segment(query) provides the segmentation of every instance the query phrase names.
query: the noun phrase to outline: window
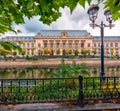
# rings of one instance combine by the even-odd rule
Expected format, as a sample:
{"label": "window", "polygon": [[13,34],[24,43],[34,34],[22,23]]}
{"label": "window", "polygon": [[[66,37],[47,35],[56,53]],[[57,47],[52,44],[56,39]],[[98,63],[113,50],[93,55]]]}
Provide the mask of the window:
{"label": "window", "polygon": [[34,43],[32,43],[31,46],[34,47]]}
{"label": "window", "polygon": [[72,48],[72,43],[69,43],[69,48]]}
{"label": "window", "polygon": [[34,51],[32,51],[32,55],[34,55]]}
{"label": "window", "polygon": [[41,45],[42,44],[38,43],[38,47],[41,47]]}
{"label": "window", "polygon": [[31,54],[30,53],[28,48],[27,51],[27,55]]}
{"label": "window", "polygon": [[81,43],[81,47],[83,48],[84,47],[84,43]]}
{"label": "window", "polygon": [[59,42],[58,44],[57,42],[57,48],[60,46]]}
{"label": "window", "polygon": [[98,47],[100,47],[100,43],[98,43]]}
{"label": "window", "polygon": [[47,47],[47,43],[44,43],[44,47],[46,48]]}
{"label": "window", "polygon": [[63,47],[64,49],[66,44],[64,43],[63,43]]}
{"label": "window", "polygon": [[115,47],[118,47],[118,43],[115,43]]}
{"label": "window", "polygon": [[29,47],[29,43],[27,43],[27,47]]}
{"label": "window", "polygon": [[23,43],[23,47],[25,47],[25,43]]}
{"label": "window", "polygon": [[108,43],[106,43],[106,47],[108,47]]}
{"label": "window", "polygon": [[113,43],[109,44],[112,46],[110,47],[113,47]]}
{"label": "window", "polygon": [[94,43],[94,47],[96,47],[96,43]]}
{"label": "window", "polygon": [[50,48],[53,48],[53,43],[50,43]]}
{"label": "window", "polygon": [[77,48],[78,47],[78,43],[75,43],[75,47]]}
{"label": "window", "polygon": [[90,47],[90,43],[86,44],[89,46],[87,47]]}

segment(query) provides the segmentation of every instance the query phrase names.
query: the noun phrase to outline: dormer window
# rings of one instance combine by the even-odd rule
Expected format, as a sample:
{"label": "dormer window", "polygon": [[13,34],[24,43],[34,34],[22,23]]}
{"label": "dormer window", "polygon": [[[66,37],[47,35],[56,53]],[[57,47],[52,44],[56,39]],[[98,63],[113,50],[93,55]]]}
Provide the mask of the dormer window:
{"label": "dormer window", "polygon": [[62,32],[62,36],[65,37],[67,36],[67,32]]}

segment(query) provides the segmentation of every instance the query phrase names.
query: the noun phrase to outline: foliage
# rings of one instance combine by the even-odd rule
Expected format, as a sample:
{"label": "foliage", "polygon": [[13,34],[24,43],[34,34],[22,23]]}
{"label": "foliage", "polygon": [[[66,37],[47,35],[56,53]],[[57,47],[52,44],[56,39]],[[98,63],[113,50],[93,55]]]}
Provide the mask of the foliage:
{"label": "foliage", "polygon": [[15,44],[10,42],[0,41],[1,49],[0,50],[0,54],[4,56],[6,59],[6,55],[11,53],[12,54],[15,56],[17,53],[16,51],[21,52],[22,50],[23,49],[19,46]]}
{"label": "foliage", "polygon": [[26,52],[26,50],[22,49],[21,54],[24,56]]}
{"label": "foliage", "polygon": [[15,56],[17,55],[17,52],[15,51],[11,53]]}
{"label": "foliage", "polygon": [[5,49],[10,51],[13,50],[19,50],[17,51],[21,52],[22,48],[19,46],[13,43],[9,42],[0,41],[0,45]]}
{"label": "foliage", "polygon": [[69,49],[65,49],[65,54],[67,54],[67,55],[72,53],[73,52]]}
{"label": "foliage", "polygon": [[77,55],[79,54],[79,50],[75,49],[77,50],[74,50],[74,54]]}
{"label": "foliage", "polygon": [[61,50],[59,48],[57,51],[57,54],[60,54]]}
{"label": "foliage", "polygon": [[4,55],[10,54],[10,51],[3,48],[0,48],[0,55],[6,56]]}
{"label": "foliage", "polygon": [[44,54],[51,54],[52,52],[52,50],[47,48],[45,49],[44,50]]}
{"label": "foliage", "polygon": [[38,50],[38,55],[43,55],[43,50]]}
{"label": "foliage", "polygon": [[[0,0],[0,33],[3,33],[9,31],[20,32],[19,30],[15,31],[12,26],[13,23],[17,24],[21,24],[25,23],[24,18],[25,17],[29,18],[30,19],[35,16],[39,16],[40,17],[39,20],[48,25],[54,21],[56,21],[61,15],[60,10],[58,9],[63,8],[66,6],[70,8],[71,14],[76,7],[78,3],[79,4],[84,7],[85,7],[86,2],[90,5],[92,0]],[[110,9],[111,9],[113,14],[114,20],[117,20],[120,16],[120,1],[118,0],[106,0],[105,4],[105,8],[106,7]],[[97,0],[98,2],[103,1],[104,3],[104,0]]]}
{"label": "foliage", "polygon": [[111,0],[113,1],[109,0],[106,0],[105,5],[105,7],[111,10],[112,11],[113,19],[116,20],[120,18],[120,0]]}
{"label": "foliage", "polygon": [[18,41],[19,45],[21,46],[23,43],[23,41]]}
{"label": "foliage", "polygon": [[[55,79],[49,79],[45,81],[46,80],[37,80],[37,82],[34,80],[21,80],[20,83],[20,87],[18,86],[18,82],[14,81],[11,83],[13,83],[11,87],[8,86],[10,85],[6,85],[4,89],[4,94],[1,89],[0,91],[1,95],[1,101],[4,103],[14,102],[14,103],[31,102],[39,102],[44,100],[45,101],[54,100],[72,99],[76,99],[78,96],[78,81],[77,79],[69,78],[70,79],[66,79],[72,84],[68,85],[65,81],[65,79],[59,79],[61,80]],[[76,85],[75,83],[76,81]],[[59,85],[59,89],[58,87]]]}
{"label": "foliage", "polygon": [[92,52],[94,56],[96,55],[97,51],[95,48]]}
{"label": "foliage", "polygon": [[76,64],[74,60],[72,64],[65,64],[65,62],[63,58],[62,57],[61,64],[60,63],[59,68],[60,70],[53,73],[53,75],[56,75],[58,77],[77,77],[79,73],[80,74],[84,74],[83,75],[87,74],[87,70],[85,69],[87,69],[85,63],[80,64]]}
{"label": "foliage", "polygon": [[111,53],[111,57],[114,57],[115,49],[113,48],[111,48],[110,53]]}
{"label": "foliage", "polygon": [[89,50],[85,48],[81,50],[81,54],[85,55],[84,56],[84,57],[88,54]]}

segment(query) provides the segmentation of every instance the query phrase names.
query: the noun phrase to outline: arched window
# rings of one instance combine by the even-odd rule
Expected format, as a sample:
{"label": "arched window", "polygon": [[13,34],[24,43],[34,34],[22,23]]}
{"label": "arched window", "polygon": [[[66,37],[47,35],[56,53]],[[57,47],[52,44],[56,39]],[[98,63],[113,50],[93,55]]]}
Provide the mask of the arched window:
{"label": "arched window", "polygon": [[41,47],[41,45],[42,44],[38,43],[38,47]]}
{"label": "arched window", "polygon": [[72,48],[72,43],[69,43],[69,48]]}
{"label": "arched window", "polygon": [[63,42],[63,48],[67,47],[66,46],[65,42],[64,44]]}
{"label": "arched window", "polygon": [[44,47],[46,48],[47,47],[47,43],[44,43]]}
{"label": "arched window", "polygon": [[59,43],[56,44],[57,46],[58,49],[60,46],[60,44]]}
{"label": "arched window", "polygon": [[50,48],[53,48],[53,43],[50,43]]}
{"label": "arched window", "polygon": [[82,49],[84,47],[84,43],[82,41],[81,45]]}

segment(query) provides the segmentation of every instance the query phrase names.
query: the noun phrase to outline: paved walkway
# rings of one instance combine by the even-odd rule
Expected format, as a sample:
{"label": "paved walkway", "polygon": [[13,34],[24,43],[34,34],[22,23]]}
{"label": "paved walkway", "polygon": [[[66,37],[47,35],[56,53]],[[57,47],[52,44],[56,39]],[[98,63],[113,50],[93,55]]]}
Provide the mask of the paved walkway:
{"label": "paved walkway", "polygon": [[[114,111],[120,111],[120,105],[120,104],[108,103],[98,103],[94,105],[85,105],[84,107],[80,107],[76,105],[71,106],[63,105],[62,105],[58,103],[36,103],[32,104],[26,104],[10,105],[1,105],[0,107],[0,111],[91,111],[89,110],[94,111],[98,111],[99,109],[99,111],[104,109],[105,111],[109,110]],[[119,109],[119,110],[115,110],[115,109]]]}

